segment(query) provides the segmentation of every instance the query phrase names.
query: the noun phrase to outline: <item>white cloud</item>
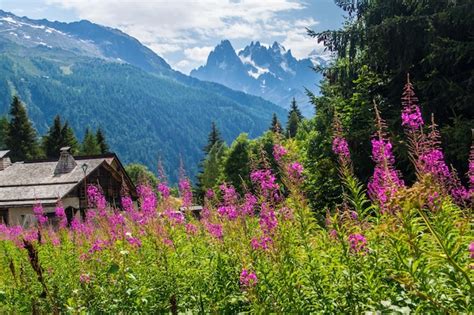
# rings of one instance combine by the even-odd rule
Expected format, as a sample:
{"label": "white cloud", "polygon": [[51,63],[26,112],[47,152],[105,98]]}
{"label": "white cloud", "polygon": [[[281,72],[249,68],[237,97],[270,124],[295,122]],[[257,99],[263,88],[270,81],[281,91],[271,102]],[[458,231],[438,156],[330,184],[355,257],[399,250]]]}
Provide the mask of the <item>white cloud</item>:
{"label": "white cloud", "polygon": [[189,48],[184,50],[184,55],[188,58],[192,60],[197,62],[202,63],[206,61],[209,54],[213,49],[215,47],[211,46],[206,46],[202,47],[197,47]]}
{"label": "white cloud", "polygon": [[287,32],[286,37],[282,43],[282,45],[288,49],[291,49],[292,53],[296,58],[300,59],[308,57],[309,53],[315,50],[318,52],[324,53],[324,46],[322,43],[318,43],[316,39],[309,37],[306,33],[305,29],[294,29],[296,30],[291,30]]}
{"label": "white cloud", "polygon": [[[297,17],[292,13],[301,13],[307,6],[305,1],[293,0],[157,0],[45,0],[47,4],[74,11],[80,18],[90,20],[96,23],[118,28],[136,38],[159,54],[165,57],[173,57],[176,66],[188,70],[190,66],[206,60],[208,54],[211,50],[210,45],[214,45],[223,39],[240,40],[256,40],[272,42],[276,40],[282,41],[287,49],[292,49],[298,57],[305,56],[316,46],[316,42],[303,35],[306,27],[315,26],[319,22],[310,17]],[[187,65],[183,61],[183,57],[187,60]]]}

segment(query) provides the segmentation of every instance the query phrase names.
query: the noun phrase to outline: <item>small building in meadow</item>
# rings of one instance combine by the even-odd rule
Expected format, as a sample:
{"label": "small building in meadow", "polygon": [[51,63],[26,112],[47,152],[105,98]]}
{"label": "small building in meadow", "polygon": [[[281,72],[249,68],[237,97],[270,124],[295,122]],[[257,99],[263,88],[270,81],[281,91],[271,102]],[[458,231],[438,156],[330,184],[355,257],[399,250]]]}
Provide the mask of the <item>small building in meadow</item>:
{"label": "small building in meadow", "polygon": [[73,157],[68,146],[61,149],[59,160],[39,160],[11,163],[8,155],[9,151],[0,151],[0,222],[9,225],[18,225],[27,226],[36,222],[33,212],[33,206],[39,203],[43,206],[45,213],[54,224],[56,206],[60,201],[64,208],[69,221],[74,217],[83,216],[88,206],[86,194],[87,186],[91,184],[100,186],[109,204],[116,207],[121,207],[120,201],[123,194],[128,193],[135,201],[137,197],[136,189],[120,161],[114,153],[92,156]]}

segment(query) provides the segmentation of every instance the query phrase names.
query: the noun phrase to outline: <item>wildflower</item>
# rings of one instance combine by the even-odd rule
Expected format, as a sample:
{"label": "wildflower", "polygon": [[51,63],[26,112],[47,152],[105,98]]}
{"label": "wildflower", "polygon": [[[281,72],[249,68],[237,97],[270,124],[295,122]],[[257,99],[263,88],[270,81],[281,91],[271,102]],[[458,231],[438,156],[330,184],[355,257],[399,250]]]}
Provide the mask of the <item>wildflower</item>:
{"label": "wildflower", "polygon": [[170,195],[170,189],[166,183],[165,183],[162,182],[158,184],[157,189],[160,193],[163,199],[167,199]]}
{"label": "wildflower", "polygon": [[219,187],[223,194],[224,203],[230,205],[228,204],[233,204],[237,201],[238,197],[237,193],[236,193],[235,189],[232,185],[228,185],[224,183],[225,184],[220,185]]}
{"label": "wildflower", "polygon": [[384,131],[385,127],[385,123],[381,117],[376,104],[374,104],[376,117],[377,129],[376,136],[371,140],[372,148],[372,160],[376,163],[373,175],[368,184],[368,193],[373,202],[379,205],[382,212],[387,210],[388,204],[395,195],[399,188],[404,186],[404,182],[399,178],[401,177],[398,171],[396,171],[394,166],[395,160],[392,150],[392,145],[390,141],[386,139]]}
{"label": "wildflower", "polygon": [[258,238],[252,238],[251,241],[251,246],[253,250],[268,250],[271,245],[273,244],[273,241],[271,237],[265,236],[264,237]]}
{"label": "wildflower", "polygon": [[81,283],[86,284],[90,283],[91,278],[90,277],[88,274],[81,274],[80,277],[80,279],[79,279]]}
{"label": "wildflower", "polygon": [[230,220],[235,220],[238,216],[238,214],[236,206],[232,205],[226,205],[218,207],[217,211],[221,216],[225,216]]}
{"label": "wildflower", "polygon": [[137,191],[140,198],[141,209],[144,215],[144,219],[146,220],[148,218],[152,217],[156,214],[156,210],[157,204],[156,196],[151,187],[144,185],[140,185],[137,187]]}
{"label": "wildflower", "polygon": [[40,226],[41,226],[47,223],[48,221],[48,220],[47,216],[44,215],[44,211],[42,205],[39,203],[33,207],[33,212]]}
{"label": "wildflower", "polygon": [[208,231],[214,238],[221,239],[223,238],[223,232],[222,225],[209,223],[208,225],[207,223],[207,229]]}
{"label": "wildflower", "polygon": [[280,161],[282,157],[286,155],[288,152],[283,146],[279,144],[275,144],[273,148],[273,154],[276,161]]}
{"label": "wildflower", "polygon": [[256,170],[251,173],[250,177],[252,182],[260,185],[260,189],[264,196],[268,198],[272,198],[276,200],[280,199],[278,192],[280,187],[276,181],[276,177],[272,174],[271,170],[267,169],[268,170]]}
{"label": "wildflower", "polygon": [[123,208],[126,212],[130,213],[134,211],[133,201],[131,197],[129,196],[122,196],[121,199],[121,204]]}
{"label": "wildflower", "polygon": [[208,199],[213,199],[215,196],[215,194],[213,190],[212,189],[208,189],[206,192],[205,198],[206,197]]}
{"label": "wildflower", "polygon": [[254,272],[250,272],[246,269],[242,269],[240,276],[240,284],[244,287],[248,288],[256,286],[258,279],[255,273]]}
{"label": "wildflower", "polygon": [[192,192],[191,185],[189,180],[185,178],[186,179],[181,179],[178,184],[179,189],[180,193],[183,203],[183,207],[187,207],[191,206],[193,197]]}
{"label": "wildflower", "polygon": [[472,241],[469,246],[470,258],[473,259],[474,259],[474,241]]}
{"label": "wildflower", "polygon": [[278,223],[274,210],[266,204],[262,204],[262,209],[260,215],[260,219],[259,221],[260,227],[264,234],[271,234],[273,230],[277,227]]}
{"label": "wildflower", "polygon": [[171,221],[171,223],[179,225],[184,224],[185,220],[185,218],[182,212],[171,209],[167,209],[164,213],[164,214],[169,221]]}
{"label": "wildflower", "polygon": [[130,236],[126,238],[127,242],[133,247],[137,247],[138,248],[142,246],[141,240],[135,237]]}
{"label": "wildflower", "polygon": [[331,229],[329,233],[330,237],[334,239],[337,239],[338,235],[337,231],[335,229]]}
{"label": "wildflower", "polygon": [[244,198],[245,200],[242,206],[241,207],[241,211],[243,215],[247,215],[250,216],[254,214],[254,210],[255,206],[257,203],[257,199],[253,194],[249,193],[247,193]]}
{"label": "wildflower", "polygon": [[350,246],[350,250],[353,252],[359,252],[365,250],[366,250],[367,242],[366,238],[361,234],[353,234],[349,235],[348,239]]}
{"label": "wildflower", "polygon": [[67,227],[68,222],[66,214],[64,209],[62,205],[60,204],[59,203],[56,207],[55,211],[55,215],[59,220],[59,224],[60,228],[64,228]]}
{"label": "wildflower", "polygon": [[411,132],[416,130],[423,126],[424,123],[418,103],[418,99],[415,94],[413,87],[409,79],[409,76],[407,76],[407,82],[405,85],[402,97],[402,105],[403,107],[401,116],[402,120],[402,125],[406,128]]}
{"label": "wildflower", "polygon": [[189,224],[186,224],[185,229],[187,234],[190,235],[196,235],[198,233],[198,229],[197,226],[191,223],[187,223]]}
{"label": "wildflower", "polygon": [[300,179],[303,172],[303,166],[298,162],[292,162],[288,167],[288,172],[291,178],[295,179],[296,180]]}
{"label": "wildflower", "polygon": [[350,159],[350,155],[349,148],[348,144],[345,138],[341,137],[335,137],[333,140],[332,144],[332,148],[333,152],[341,158],[348,159]]}
{"label": "wildflower", "polygon": [[93,243],[93,244],[89,251],[90,254],[101,251],[106,248],[106,247],[108,244],[108,242],[104,240],[98,239]]}
{"label": "wildflower", "polygon": [[171,239],[167,238],[166,237],[163,241],[163,243],[167,246],[172,248],[174,247],[174,243]]}
{"label": "wildflower", "polygon": [[87,190],[87,194],[89,205],[96,207],[101,215],[105,215],[105,211],[106,207],[107,204],[104,196],[98,187],[94,185],[88,185]]}

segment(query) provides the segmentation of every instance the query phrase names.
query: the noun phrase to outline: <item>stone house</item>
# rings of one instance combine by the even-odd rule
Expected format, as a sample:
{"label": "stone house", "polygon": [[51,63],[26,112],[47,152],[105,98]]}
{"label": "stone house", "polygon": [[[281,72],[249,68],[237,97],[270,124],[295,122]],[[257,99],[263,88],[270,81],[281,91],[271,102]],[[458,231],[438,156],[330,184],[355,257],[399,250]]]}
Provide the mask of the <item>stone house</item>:
{"label": "stone house", "polygon": [[54,215],[56,204],[60,201],[65,210],[69,221],[76,216],[84,216],[87,208],[86,187],[91,184],[99,185],[102,189],[107,200],[112,206],[120,207],[121,195],[126,191],[135,201],[137,197],[136,189],[117,156],[113,153],[93,156],[73,157],[68,146],[61,149],[59,160],[41,160],[11,163],[8,155],[9,151],[0,151],[0,222],[9,225],[18,225],[27,226],[36,222],[33,212],[34,205],[41,203],[47,216],[54,223],[55,219]]}

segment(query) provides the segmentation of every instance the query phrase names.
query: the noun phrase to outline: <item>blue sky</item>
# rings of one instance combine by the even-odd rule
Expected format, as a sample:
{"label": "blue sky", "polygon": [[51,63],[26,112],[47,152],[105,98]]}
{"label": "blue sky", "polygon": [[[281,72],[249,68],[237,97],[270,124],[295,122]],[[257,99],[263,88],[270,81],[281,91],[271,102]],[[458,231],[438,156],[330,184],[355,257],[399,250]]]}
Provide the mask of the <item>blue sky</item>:
{"label": "blue sky", "polygon": [[169,1],[157,0],[0,0],[0,8],[18,15],[38,19],[42,18],[68,22],[84,19],[100,24],[118,28],[136,38],[162,56],[175,68],[186,73],[205,62],[210,51],[223,39],[229,39],[238,51],[253,41],[259,41],[264,44],[270,44],[276,41],[280,42],[298,58],[306,57],[313,49],[321,52],[324,48],[314,40],[306,36],[305,26],[317,31],[338,28],[343,22],[343,11],[335,5],[333,0],[177,0]]}

